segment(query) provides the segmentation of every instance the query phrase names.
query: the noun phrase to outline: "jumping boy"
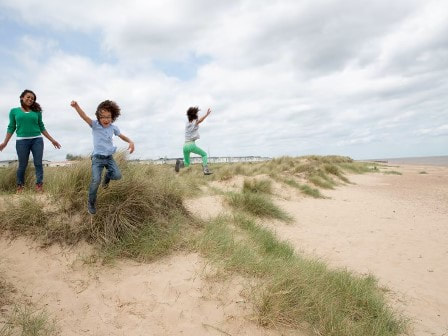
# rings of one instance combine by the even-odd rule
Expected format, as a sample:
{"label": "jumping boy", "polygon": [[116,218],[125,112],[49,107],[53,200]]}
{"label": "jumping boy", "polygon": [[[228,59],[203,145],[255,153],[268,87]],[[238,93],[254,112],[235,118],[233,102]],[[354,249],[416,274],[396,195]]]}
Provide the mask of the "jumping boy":
{"label": "jumping boy", "polygon": [[113,135],[117,136],[129,144],[128,151],[133,154],[134,148],[134,143],[128,137],[121,133],[117,126],[112,124],[120,115],[120,107],[114,101],[106,100],[99,104],[95,113],[97,120],[91,120],[80,107],[76,101],[72,101],[70,105],[77,111],[79,115],[92,129],[94,147],[92,157],[92,177],[89,189],[88,206],[88,212],[93,215],[97,212],[95,207],[98,189],[101,182],[102,169],[106,167],[106,173],[103,182],[103,187],[107,188],[109,184],[110,180],[118,180],[122,177],[118,166],[112,155],[116,152],[116,148],[113,144]]}

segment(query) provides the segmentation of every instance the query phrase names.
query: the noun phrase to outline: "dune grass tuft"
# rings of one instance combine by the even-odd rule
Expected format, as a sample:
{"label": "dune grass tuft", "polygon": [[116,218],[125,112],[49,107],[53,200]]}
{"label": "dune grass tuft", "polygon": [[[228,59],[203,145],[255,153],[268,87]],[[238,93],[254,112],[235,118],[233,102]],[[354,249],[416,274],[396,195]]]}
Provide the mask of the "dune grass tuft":
{"label": "dune grass tuft", "polygon": [[[15,192],[17,188],[16,177],[17,168],[17,164],[7,167],[0,167],[0,192],[4,192],[8,193]],[[35,171],[33,165],[29,164],[27,169],[25,173],[25,190],[34,190],[35,185],[36,181],[35,176]]]}
{"label": "dune grass tuft", "polygon": [[46,336],[59,335],[59,331],[55,320],[50,318],[48,313],[43,309],[36,308],[36,307],[28,302],[22,303],[18,303],[16,298],[12,293],[16,292],[14,286],[3,278],[4,270],[1,270],[0,277],[0,336],[14,336],[18,335],[27,336]]}
{"label": "dune grass tuft", "polygon": [[406,321],[395,313],[387,306],[380,288],[378,287],[377,282],[372,276],[363,277],[357,276],[345,270],[330,270],[324,265],[315,261],[303,260],[297,260],[296,263],[292,263],[289,268],[282,268],[267,282],[260,286],[259,291],[255,293],[260,324],[273,327],[286,326],[300,327],[305,321],[321,334],[339,336],[354,335],[398,335],[406,330]]}
{"label": "dune grass tuft", "polygon": [[260,217],[273,218],[282,220],[288,222],[289,222],[293,219],[286,213],[277,206],[265,195],[257,193],[247,192],[243,192],[241,193],[228,193],[226,196],[228,202],[233,208],[245,211],[253,215]]}
{"label": "dune grass tuft", "polygon": [[[0,275],[0,312],[2,311],[2,307],[6,305],[11,303],[10,293],[12,292],[13,288],[13,286],[7,282],[6,282],[4,278]],[[2,272],[4,272],[3,269]]]}
{"label": "dune grass tuft", "polygon": [[250,298],[257,312],[257,319],[261,325],[272,327],[303,328],[304,323],[320,335],[345,336],[349,335],[382,336],[398,335],[406,330],[406,321],[387,306],[382,292],[373,276],[359,276],[344,270],[331,270],[322,262],[304,258],[296,254],[290,244],[278,240],[271,231],[256,224],[254,220],[244,215],[238,215],[231,217],[218,217],[207,224],[202,236],[198,240],[198,249],[206,256],[227,270],[258,279]]}
{"label": "dune grass tuft", "polygon": [[[143,227],[136,233],[126,234],[119,240],[113,243],[105,245],[103,252],[104,262],[112,261],[119,257],[123,257],[135,259],[140,261],[149,262],[167,255],[179,247],[179,248],[189,243],[189,236],[185,235],[186,231],[185,224],[185,219],[184,214],[180,213],[166,218],[160,218],[156,221],[151,222],[147,221]],[[190,236],[194,236],[193,232]]]}
{"label": "dune grass tuft", "polygon": [[16,200],[7,200],[7,211],[2,211],[1,214],[2,220],[0,224],[0,228],[3,230],[7,230],[14,236],[26,234],[32,236],[45,234],[45,229],[49,218],[49,214],[44,209],[45,204],[41,201],[28,195]]}
{"label": "dune grass tuft", "polygon": [[248,192],[266,194],[272,194],[272,183],[270,180],[264,179],[245,179],[243,185],[243,192]]}
{"label": "dune grass tuft", "polygon": [[5,209],[0,210],[3,219],[0,227],[14,235],[23,234],[43,240],[46,245],[57,242],[74,243],[83,240],[102,246],[111,255],[128,256],[148,260],[167,253],[176,246],[181,227],[190,225],[194,221],[183,206],[182,199],[189,189],[185,184],[177,183],[173,172],[153,166],[137,166],[129,164],[123,156],[117,155],[117,162],[122,172],[123,178],[118,181],[112,181],[107,189],[100,187],[97,202],[97,214],[92,216],[87,213],[87,193],[90,180],[90,159],[85,159],[70,166],[48,171],[46,187],[46,197],[35,195],[19,195],[11,202],[7,203]]}
{"label": "dune grass tuft", "polygon": [[56,324],[56,320],[51,318],[45,309],[32,308],[27,305],[16,305],[13,310],[11,316],[9,316],[5,324],[0,329],[0,335],[5,336],[14,336],[18,335],[25,336],[53,336],[60,335],[60,331]]}
{"label": "dune grass tuft", "polygon": [[385,171],[382,173],[389,175],[402,175],[402,173],[397,171],[392,170],[390,171]]}

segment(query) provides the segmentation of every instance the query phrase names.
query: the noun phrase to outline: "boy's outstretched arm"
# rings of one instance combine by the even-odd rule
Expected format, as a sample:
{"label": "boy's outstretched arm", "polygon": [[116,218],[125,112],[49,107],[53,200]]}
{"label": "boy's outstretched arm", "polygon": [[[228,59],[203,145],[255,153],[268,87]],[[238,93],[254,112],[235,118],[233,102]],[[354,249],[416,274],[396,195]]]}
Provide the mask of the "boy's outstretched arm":
{"label": "boy's outstretched arm", "polygon": [[207,116],[211,113],[211,109],[209,107],[205,115],[198,119],[197,124],[199,124],[205,120]]}
{"label": "boy's outstretched arm", "polygon": [[78,113],[83,120],[91,126],[92,126],[92,119],[86,115],[86,114],[80,107],[76,101],[72,101],[70,104]]}
{"label": "boy's outstretched arm", "polygon": [[129,143],[129,145],[128,149],[131,154],[133,153],[135,148],[134,143],[133,141],[123,134],[119,134],[118,137],[122,139],[124,141]]}

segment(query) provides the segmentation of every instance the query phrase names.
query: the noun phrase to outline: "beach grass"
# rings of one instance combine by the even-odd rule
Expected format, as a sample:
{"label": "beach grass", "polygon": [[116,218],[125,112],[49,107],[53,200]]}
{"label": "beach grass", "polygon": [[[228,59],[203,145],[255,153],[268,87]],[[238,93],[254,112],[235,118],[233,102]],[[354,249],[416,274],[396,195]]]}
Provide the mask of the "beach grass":
{"label": "beach grass", "polygon": [[123,156],[118,156],[117,161],[124,177],[118,181],[112,181],[107,189],[100,187],[98,194],[97,214],[92,216],[86,212],[87,190],[90,180],[90,160],[86,159],[70,166],[47,170],[47,181],[45,185],[45,196],[29,193],[17,196],[8,201],[0,212],[3,220],[0,224],[0,228],[13,236],[24,235],[40,240],[44,245],[58,242],[72,244],[81,241],[86,241],[95,244],[108,251],[107,255],[134,256],[140,259],[150,260],[165,253],[176,244],[176,235],[181,236],[180,227],[191,225],[194,221],[183,205],[183,197],[191,193],[188,183],[176,183],[174,173],[167,174],[167,170],[162,167],[133,165],[128,163]]}
{"label": "beach grass", "polygon": [[12,285],[7,282],[1,274],[0,276],[0,310],[1,312],[1,308],[6,305],[11,303],[10,293],[11,293],[13,289]]}
{"label": "beach grass", "polygon": [[244,191],[240,193],[230,192],[226,194],[226,198],[229,205],[235,209],[245,211],[253,215],[260,217],[272,218],[281,220],[287,222],[292,222],[292,217],[285,212],[272,202],[270,198],[263,194]]}
{"label": "beach grass", "polygon": [[341,156],[314,156],[294,157],[282,157],[267,161],[262,162],[230,164],[221,164],[213,165],[214,174],[212,180],[224,181],[229,180],[235,176],[239,175],[247,177],[261,175],[266,175],[279,182],[291,185],[292,184],[285,182],[299,179],[307,182],[302,185],[312,185],[315,187],[297,187],[303,193],[315,197],[323,197],[318,195],[317,188],[326,189],[332,189],[341,184],[350,183],[349,179],[345,176],[345,173],[352,173],[359,174],[379,171],[377,164],[366,162],[361,162],[355,161],[350,158]]}
{"label": "beach grass", "polygon": [[36,308],[26,304],[16,305],[13,309],[11,313],[7,318],[3,326],[0,327],[0,336],[14,336],[18,335],[25,336],[53,336],[60,335],[60,331],[58,326],[56,320],[51,318],[48,312],[43,308]]}
{"label": "beach grass", "polygon": [[245,215],[238,214],[234,216],[222,216],[210,221],[206,226],[203,234],[198,240],[198,249],[207,257],[230,272],[236,272],[256,282],[250,295],[250,299],[254,306],[258,322],[263,326],[275,328],[293,328],[313,330],[317,335],[332,335],[336,336],[357,335],[374,336],[398,335],[406,330],[406,320],[388,307],[381,289],[373,276],[360,276],[345,270],[336,270],[328,268],[323,262],[302,257],[286,242],[278,240],[273,232],[256,224],[255,220]]}
{"label": "beach grass", "polygon": [[[0,274],[0,319],[3,323],[0,323],[0,336],[14,336],[18,335],[29,336],[47,336],[59,335],[56,321],[50,318],[50,316],[45,309],[40,309],[29,303],[18,303],[13,297],[12,293],[17,292],[11,283],[8,283]],[[7,309],[4,307],[12,306],[11,308]]]}
{"label": "beach grass", "polygon": [[[112,181],[108,189],[100,188],[98,193],[97,214],[93,217],[86,212],[87,191],[90,180],[90,160],[86,158],[70,166],[46,169],[45,196],[28,193],[10,198],[0,210],[2,232],[15,236],[25,235],[41,241],[45,244],[60,243],[73,244],[80,241],[86,241],[98,246],[105,262],[120,258],[130,258],[142,261],[152,261],[169,254],[178,249],[195,249],[227,272],[239,274],[255,282],[250,297],[259,324],[271,328],[292,328],[313,330],[314,334],[341,336],[352,335],[381,336],[398,335],[406,329],[406,321],[387,306],[384,296],[374,277],[357,275],[347,271],[331,269],[322,262],[306,258],[297,253],[289,243],[279,240],[273,232],[259,224],[260,219],[292,222],[292,217],[273,202],[272,180],[294,187],[308,195],[318,198],[323,197],[318,188],[327,189],[349,182],[344,174],[378,171],[375,164],[355,162],[347,157],[331,156],[284,157],[264,162],[212,165],[214,174],[204,178],[199,166],[192,166],[176,175],[172,166],[140,165],[129,163],[121,153],[116,159],[124,177],[118,181]],[[244,181],[240,192],[223,192],[224,198],[233,210],[233,216],[223,216],[204,222],[192,216],[184,206],[184,199],[200,194],[209,181],[227,181],[237,176],[244,176]],[[10,171],[0,182],[0,191],[8,193],[15,192],[15,182]],[[31,315],[39,318],[45,319],[45,315]]]}
{"label": "beach grass", "polygon": [[390,171],[384,171],[383,173],[387,175],[402,175],[402,173],[397,171],[392,170]]}
{"label": "beach grass", "polygon": [[272,182],[271,180],[263,179],[245,179],[243,185],[243,192],[247,192],[265,194],[272,194]]}
{"label": "beach grass", "polygon": [[[7,167],[0,167],[0,192],[7,193],[15,192],[17,188],[16,179],[17,164]],[[25,173],[25,185],[27,189],[33,189],[35,182],[35,177],[34,179],[35,173],[34,168],[31,164],[28,168]]]}
{"label": "beach grass", "polygon": [[271,178],[278,182],[283,183],[289,186],[299,190],[302,194],[313,197],[314,198],[326,198],[320,191],[318,188],[308,185],[310,184],[304,183],[300,183],[296,177],[292,176],[281,177],[281,176],[274,174],[270,176],[272,177]]}
{"label": "beach grass", "polygon": [[45,204],[29,195],[25,195],[16,201],[6,200],[8,211],[2,212],[2,221],[0,225],[1,230],[7,230],[15,236],[24,235],[29,235],[29,236],[45,234],[46,229],[46,225],[48,221],[49,215],[44,209]]}

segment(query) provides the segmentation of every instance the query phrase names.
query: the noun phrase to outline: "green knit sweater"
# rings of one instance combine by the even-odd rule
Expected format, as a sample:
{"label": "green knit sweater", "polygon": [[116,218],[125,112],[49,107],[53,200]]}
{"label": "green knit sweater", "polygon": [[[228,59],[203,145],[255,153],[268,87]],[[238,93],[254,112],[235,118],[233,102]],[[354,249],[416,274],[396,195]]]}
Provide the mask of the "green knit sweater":
{"label": "green knit sweater", "polygon": [[9,124],[7,128],[7,133],[13,134],[15,130],[17,137],[32,137],[41,135],[41,133],[45,131],[45,127],[42,120],[42,113],[40,112],[33,111],[26,113],[19,107],[11,109],[9,116]]}

